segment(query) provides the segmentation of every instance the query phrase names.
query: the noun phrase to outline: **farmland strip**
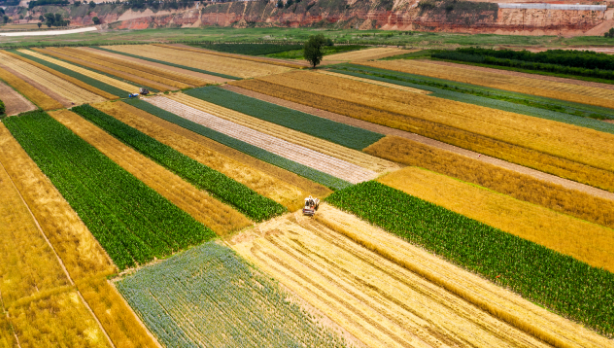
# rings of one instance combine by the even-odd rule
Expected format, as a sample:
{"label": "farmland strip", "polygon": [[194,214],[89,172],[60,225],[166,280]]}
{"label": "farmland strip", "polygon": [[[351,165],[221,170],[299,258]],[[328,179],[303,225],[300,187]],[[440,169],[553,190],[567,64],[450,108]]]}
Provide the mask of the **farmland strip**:
{"label": "farmland strip", "polygon": [[564,83],[548,81],[538,78],[529,78],[517,76],[512,77],[504,74],[476,70],[458,67],[448,67],[428,62],[412,60],[396,60],[392,61],[362,62],[358,64],[379,68],[399,71],[414,74],[428,76],[495,88],[517,92],[526,93],[545,97],[610,108],[614,108],[614,91],[594,87],[573,85]]}
{"label": "farmland strip", "polygon": [[128,100],[125,102],[133,105],[163,119],[173,123],[232,148],[238,150],[256,158],[262,160],[319,183],[335,189],[343,188],[352,184],[337,178],[323,172],[318,171],[262,149],[234,138],[230,137],[223,133],[208,128],[202,125],[178,116],[163,109],[157,107],[152,104],[144,102],[140,100]]}
{"label": "farmland strip", "polygon": [[334,347],[345,346],[345,341],[330,329],[319,323],[321,316],[313,316],[300,307],[269,278],[243,260],[227,247],[211,242],[172,257],[161,263],[144,268],[116,283],[119,290],[166,347]]}
{"label": "farmland strip", "polygon": [[24,62],[36,67],[72,84],[107,99],[116,99],[119,97],[114,95],[86,83],[81,80],[65,74],[49,67],[34,60],[28,58],[24,55],[14,52],[5,51],[5,54],[10,55],[15,58],[22,60]]}
{"label": "farmland strip", "polygon": [[49,96],[40,91],[8,71],[0,67],[0,79],[1,79],[30,100],[39,107],[45,110],[56,109],[62,108],[64,106]]}
{"label": "farmland strip", "polygon": [[114,53],[125,55],[131,57],[140,59],[152,62],[171,66],[183,69],[197,72],[222,78],[228,80],[237,80],[241,79],[241,78],[224,74],[222,74],[206,70],[196,68],[174,63],[142,56],[141,55],[131,54],[130,53],[116,50],[114,50],[115,46],[108,46],[106,47],[97,47],[97,49],[103,50]]}
{"label": "farmland strip", "polygon": [[60,67],[68,69],[77,74],[96,80],[120,90],[124,92],[118,94],[114,92],[113,93],[120,96],[127,92],[131,92],[137,90],[137,87],[111,77],[80,66],[71,64],[65,61],[48,56],[37,51],[29,50],[20,50],[24,53],[30,56]]}
{"label": "farmland strip", "polygon": [[264,197],[240,183],[194,160],[170,147],[106,114],[88,105],[74,108],[72,110],[94,123],[121,141],[132,147],[183,178],[197,187],[208,191],[224,202],[233,206],[249,217],[257,221],[269,219],[285,212],[285,208],[272,200]]}
{"label": "farmland strip", "polygon": [[216,86],[202,88],[185,91],[185,94],[252,116],[259,119],[273,123],[329,141],[356,150],[361,150],[381,139],[383,135],[369,131],[335,122],[305,113],[287,108],[229,91]]}
{"label": "farmland strip", "polygon": [[164,91],[173,90],[174,88],[168,85],[163,84],[138,76],[98,64],[89,62],[87,58],[83,59],[74,56],[74,54],[67,55],[61,50],[56,50],[53,48],[48,48],[44,49],[33,49],[36,51],[71,63],[80,66],[87,68],[114,78],[119,78],[126,81],[147,87],[153,90],[160,91]]}
{"label": "farmland strip", "polygon": [[5,114],[8,116],[15,115],[36,109],[36,106],[26,98],[6,84],[0,81],[0,96],[2,96],[2,101],[4,104],[5,110]]}
{"label": "farmland strip", "polygon": [[9,118],[4,122],[10,131],[72,206],[120,269],[134,265],[133,259],[140,263],[147,262],[155,256],[161,257],[169,253],[212,238],[214,234],[209,230],[117,165],[68,129],[44,113],[36,112],[21,116]]}
{"label": "farmland strip", "polygon": [[[121,102],[107,103],[92,105],[98,109],[133,127],[201,163],[212,168],[245,185],[262,195],[276,201],[292,211],[298,210],[303,204],[303,198],[311,194],[313,189],[318,197],[326,196],[330,191],[323,193],[317,190],[318,184],[304,180],[308,186],[303,185],[292,179],[301,179],[296,175],[282,170],[271,165],[267,165],[274,168],[275,172],[260,167],[257,160],[237,151],[205,138],[197,134],[165,121],[141,110]],[[244,161],[247,157],[253,161]]]}
{"label": "farmland strip", "polygon": [[43,66],[47,68],[49,72],[55,71],[62,75],[67,76],[70,81],[78,80],[83,84],[94,88],[91,92],[97,89],[101,93],[94,92],[108,99],[117,99],[119,95],[126,93],[122,90],[97,79],[85,75],[67,68],[39,58],[40,55],[32,51],[26,50],[20,50],[18,51],[14,51],[14,53],[32,62],[38,63],[37,67],[42,69]]}
{"label": "farmland strip", "polygon": [[37,166],[15,139],[4,125],[0,123],[0,161],[10,176],[28,206],[39,223],[45,235],[62,261],[72,279],[77,280],[88,278],[101,274],[106,275],[113,273],[116,269],[109,258],[76,213],[70,206],[50,181]]}
{"label": "farmland strip", "polygon": [[170,48],[151,45],[120,45],[110,47],[113,50],[155,59],[160,59],[167,62],[183,65],[215,72],[222,74],[231,74],[240,78],[247,78],[280,73],[292,70],[290,68],[261,63],[247,61],[239,59],[227,57],[223,59],[216,55],[207,54],[202,52],[198,52],[183,51],[176,48]]}
{"label": "farmland strip", "polygon": [[[347,85],[345,90],[339,88],[334,91],[333,84],[318,87],[318,90],[327,90],[326,95],[312,91],[322,78],[305,77],[301,74],[300,85],[296,79],[300,73],[291,73],[292,77],[267,77],[274,82],[259,80],[249,80],[233,83],[241,87],[356,118],[415,133],[499,158],[614,192],[614,174],[611,170],[614,161],[606,160],[614,156],[606,145],[612,135],[570,125],[509,113],[500,117],[493,117],[493,110],[460,103],[440,112],[444,100],[418,94],[398,94],[392,89],[373,89],[364,83],[335,80],[340,84]],[[418,108],[418,102],[406,101],[418,98],[437,106],[426,107],[416,114],[407,108]],[[460,126],[474,129],[485,135],[463,130]],[[502,140],[494,139],[490,130],[501,135]],[[341,96],[352,96],[350,101]],[[379,93],[385,97],[376,97]],[[442,119],[433,121],[429,118]],[[536,149],[526,148],[530,145]],[[444,124],[449,121],[452,125]]]}
{"label": "farmland strip", "polygon": [[376,177],[375,173],[366,169],[295,144],[268,135],[220,118],[165,97],[158,96],[147,99],[147,102],[192,121],[275,154],[336,177],[352,183],[356,183]]}
{"label": "farmland strip", "polygon": [[[61,111],[51,115],[63,124],[135,177],[203,224],[219,234],[222,235],[250,224],[249,220],[229,206],[224,204],[203,191],[184,181],[180,177],[121,142],[91,123],[86,121],[70,111]],[[173,228],[167,227],[172,232]]]}
{"label": "farmland strip", "polygon": [[368,170],[378,173],[388,172],[398,169],[398,165],[382,159],[377,158],[356,150],[346,148],[337,144],[324,140],[265,121],[198,99],[182,93],[168,95],[168,98],[193,108],[248,128],[253,130],[300,146],[314,151],[361,167]]}
{"label": "farmland strip", "polygon": [[405,138],[394,136],[389,136],[365,149],[367,153],[390,160],[410,165],[421,167],[495,190],[501,193],[557,211],[578,217],[595,223],[614,228],[614,200],[591,195],[578,189],[569,188],[533,176],[494,165],[480,160]]}
{"label": "farmland strip", "polygon": [[614,274],[593,267],[529,241],[504,232],[376,182],[366,182],[333,194],[328,199],[333,205],[353,213],[411,242],[422,246],[496,283],[514,290],[525,297],[606,334],[613,333],[614,304],[610,300],[614,299]]}

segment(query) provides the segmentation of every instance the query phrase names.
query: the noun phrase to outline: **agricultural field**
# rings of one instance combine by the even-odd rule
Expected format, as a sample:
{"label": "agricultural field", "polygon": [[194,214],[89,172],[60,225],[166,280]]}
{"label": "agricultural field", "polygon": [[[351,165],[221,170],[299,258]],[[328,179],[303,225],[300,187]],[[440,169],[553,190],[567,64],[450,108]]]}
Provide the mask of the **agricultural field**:
{"label": "agricultural field", "polygon": [[[34,45],[0,52],[0,100],[6,104],[6,114],[0,115],[0,328],[1,347],[614,347],[614,126],[613,89],[597,82],[528,77],[481,67],[459,68],[455,63],[419,61],[410,49],[340,45],[328,47],[323,66],[312,71],[306,62],[288,59],[301,52],[294,46],[263,43],[243,46],[233,43],[167,41],[87,47]],[[321,200],[312,217],[302,212],[309,195]],[[147,95],[134,95],[141,87],[151,90]]]}

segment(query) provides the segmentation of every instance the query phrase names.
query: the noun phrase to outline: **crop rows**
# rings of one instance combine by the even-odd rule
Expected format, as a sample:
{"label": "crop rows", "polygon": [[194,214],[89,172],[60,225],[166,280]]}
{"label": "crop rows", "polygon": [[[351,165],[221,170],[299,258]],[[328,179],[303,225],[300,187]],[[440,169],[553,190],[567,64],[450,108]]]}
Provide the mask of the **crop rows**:
{"label": "crop rows", "polygon": [[58,109],[64,107],[60,103],[41,91],[1,67],[0,68],[0,78],[30,100],[39,107],[44,110]]}
{"label": "crop rows", "polygon": [[244,185],[194,160],[174,149],[106,114],[88,105],[71,109],[100,127],[117,138],[185,179],[197,187],[206,190],[218,198],[234,207],[256,221],[266,220],[285,212],[285,208],[272,200],[258,194]]}
{"label": "crop rows", "polygon": [[[113,78],[120,79],[129,83],[130,84],[135,84],[146,87],[155,92],[158,91],[167,91],[175,89],[168,85],[164,84],[141,77],[134,74],[122,71],[91,62],[89,58],[85,57],[81,57],[73,53],[67,54],[63,49],[49,48],[43,49],[32,49],[38,52],[79,66],[84,67],[97,73],[106,75]],[[133,91],[138,92],[138,89]]]}
{"label": "crop rows", "polygon": [[427,169],[486,187],[521,200],[529,202],[609,227],[614,229],[614,202],[577,190],[570,189],[526,174],[507,169],[472,158],[457,154],[405,138],[390,136],[364,150],[369,154],[404,164],[422,167]]}
{"label": "crop rows", "polygon": [[323,61],[324,65],[326,62],[343,61],[352,61],[373,60],[387,57],[392,56],[399,55],[410,52],[410,51],[400,49],[396,48],[387,48],[382,47],[378,48],[369,48],[348,52],[341,53],[330,55],[325,56]]}
{"label": "crop rows", "polygon": [[47,68],[49,72],[56,71],[58,74],[69,77],[71,81],[77,80],[98,90],[106,93],[106,95],[98,93],[102,96],[109,99],[115,99],[125,94],[126,91],[108,84],[98,79],[90,77],[56,64],[50,62],[40,58],[41,55],[35,52],[27,50],[14,51],[14,53],[22,57],[38,64],[37,66],[42,69],[43,66]]}
{"label": "crop rows", "polygon": [[456,81],[534,95],[609,108],[614,108],[614,91],[600,88],[547,81],[539,78],[514,77],[492,72],[486,72],[456,67],[448,67],[432,63],[413,60],[409,61],[403,60],[391,61],[366,62],[360,63],[367,66],[398,71]]}
{"label": "crop rows", "polygon": [[[37,68],[47,72],[61,79],[69,82],[85,90],[98,95],[104,98],[109,99],[117,99],[118,96],[109,93],[91,85],[86,83],[81,80],[71,76],[65,74],[55,69],[51,68],[44,64],[38,63],[41,61],[37,59],[33,60],[29,57],[16,51],[14,52],[10,52],[6,51],[5,54],[9,55]],[[68,71],[60,67],[56,67],[66,71]]]}
{"label": "crop rows", "polygon": [[223,119],[187,105],[165,97],[158,96],[146,99],[149,103],[187,119],[239,140],[314,169],[352,183],[356,183],[376,177],[376,173],[356,165],[284,140],[252,129],[248,127]]}
{"label": "crop rows", "polygon": [[554,100],[544,98],[460,83],[415,75],[367,67],[350,66],[332,70],[348,76],[368,79],[374,81],[421,89],[432,92],[431,96],[516,113],[561,122],[589,128],[603,132],[614,133],[614,125],[592,118],[596,117],[607,119],[614,118],[614,111],[603,108],[590,106],[581,106],[570,102],[564,103],[558,103]]}
{"label": "crop rows", "polygon": [[270,64],[255,62],[235,58],[227,57],[220,59],[219,55],[202,52],[193,52],[182,50],[178,48],[171,48],[159,46],[147,45],[138,45],[136,46],[112,46],[112,50],[131,54],[177,64],[237,77],[242,78],[247,78],[280,73],[290,70],[290,68],[278,66]]}
{"label": "crop rows", "polygon": [[[247,127],[252,130],[301,147],[337,159],[339,161],[356,165],[364,169],[378,173],[392,171],[398,168],[398,165],[385,160],[374,157],[357,150],[350,149],[328,141],[266,121],[229,109],[202,100],[182,93],[168,95],[168,98],[190,107],[241,126]],[[312,166],[310,164],[302,163],[308,166]]]}
{"label": "crop rows", "polygon": [[[100,110],[129,125],[199,162],[220,172],[252,189],[256,192],[283,205],[290,211],[294,211],[302,207],[304,198],[311,193],[322,198],[331,192],[322,186],[274,166],[263,162],[173,124],[152,115],[122,102],[108,103],[93,105],[96,109]],[[323,193],[317,188],[323,189],[328,193]]]}
{"label": "crop rows", "polygon": [[318,324],[314,318],[288,299],[288,295],[268,277],[255,270],[228,248],[211,241],[198,247],[175,256],[161,263],[144,268],[118,282],[117,287],[126,299],[164,346],[169,347],[334,347],[343,346],[344,342],[334,333]]}
{"label": "crop rows", "polygon": [[71,64],[65,61],[42,54],[40,52],[32,50],[20,50],[21,53],[25,53],[31,57],[40,59],[40,60],[68,70],[86,77],[113,87],[114,88],[120,91],[119,96],[123,96],[127,92],[131,92],[139,89],[135,86],[111,77],[110,76],[87,69],[78,65]]}
{"label": "crop rows", "polygon": [[5,122],[7,127],[34,161],[49,178],[75,210],[120,269],[149,261],[155,257],[162,257],[180,249],[202,242],[215,236],[213,232],[196,221],[124,170],[58,122],[41,112],[34,112],[22,116],[9,118]]}
{"label": "crop rows", "polygon": [[304,72],[294,72],[253,80],[247,80],[231,83],[241,87],[348,116],[416,133],[451,144],[587,184],[608,190],[614,190],[613,154],[606,144],[612,143],[613,135],[571,125],[499,111],[418,94],[412,94],[345,79]]}
{"label": "crop rows", "polygon": [[283,52],[293,50],[301,50],[304,45],[296,44],[203,44],[198,46],[203,48],[220,52],[248,55],[267,55],[267,54]]}
{"label": "crop rows", "polygon": [[114,50],[115,46],[107,46],[105,47],[97,47],[97,49],[117,54],[125,55],[125,56],[139,59],[155,63],[162,64],[169,66],[200,73],[214,76],[230,80],[237,80],[241,78],[233,76],[218,73],[206,70],[179,64],[143,56],[137,54],[133,54],[126,52],[118,51]]}
{"label": "crop rows", "polygon": [[331,195],[327,200],[339,208],[350,212],[397,235],[414,244],[420,245],[433,252],[502,286],[507,287],[519,293],[524,297],[551,308],[559,313],[605,333],[613,334],[614,328],[614,274],[593,267],[529,241],[520,238],[376,182],[365,182]]}
{"label": "crop rows", "polygon": [[213,86],[185,91],[186,94],[248,115],[298,131],[356,150],[361,150],[378,141],[383,135],[355,127],[339,123],[298,111],[280,106],[236,93],[217,87]]}

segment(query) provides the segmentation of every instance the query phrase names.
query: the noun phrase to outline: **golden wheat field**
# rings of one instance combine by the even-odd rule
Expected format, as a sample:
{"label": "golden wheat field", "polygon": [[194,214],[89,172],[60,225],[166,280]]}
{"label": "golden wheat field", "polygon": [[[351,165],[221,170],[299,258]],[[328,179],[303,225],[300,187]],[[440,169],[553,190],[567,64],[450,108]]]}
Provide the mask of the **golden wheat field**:
{"label": "golden wheat field", "polygon": [[374,60],[403,54],[413,52],[412,50],[407,50],[396,48],[391,48],[381,47],[379,48],[369,48],[353,51],[328,55],[323,58],[322,64],[327,64],[327,62],[348,61],[363,61]]}
{"label": "golden wheat field", "polygon": [[191,67],[207,71],[224,74],[241,78],[248,78],[280,73],[291,70],[291,68],[257,62],[241,60],[236,58],[226,57],[222,59],[217,55],[213,55],[202,52],[194,52],[173,48],[149,45],[133,46],[127,46],[120,45],[114,46],[104,47],[116,51],[136,55]]}
{"label": "golden wheat field", "polygon": [[116,79],[111,78],[105,75],[100,74],[87,69],[83,68],[49,56],[45,55],[33,50],[27,50],[18,50],[21,52],[32,56],[68,69],[74,71],[78,73],[105,83],[111,86],[118,88],[127,92],[130,92],[138,90],[138,87],[132,85]]}
{"label": "golden wheat field", "polygon": [[607,89],[554,82],[536,78],[517,77],[488,72],[479,71],[458,67],[449,67],[427,62],[412,60],[395,60],[391,61],[362,62],[358,64],[379,68],[399,71],[407,73],[427,76],[456,81],[477,85],[546,97],[565,100],[584,104],[588,104],[610,108],[614,108],[614,91]]}
{"label": "golden wheat field", "polygon": [[31,101],[39,107],[44,110],[58,109],[63,107],[62,104],[52,98],[34,87],[0,66],[0,78],[20,93],[27,97]]}
{"label": "golden wheat field", "polygon": [[197,220],[221,235],[247,226],[252,223],[245,216],[213,197],[207,192],[200,190],[152,160],[139,153],[79,116],[69,111],[57,111],[49,114],[63,124],[133,175],[173,203],[191,215]]}

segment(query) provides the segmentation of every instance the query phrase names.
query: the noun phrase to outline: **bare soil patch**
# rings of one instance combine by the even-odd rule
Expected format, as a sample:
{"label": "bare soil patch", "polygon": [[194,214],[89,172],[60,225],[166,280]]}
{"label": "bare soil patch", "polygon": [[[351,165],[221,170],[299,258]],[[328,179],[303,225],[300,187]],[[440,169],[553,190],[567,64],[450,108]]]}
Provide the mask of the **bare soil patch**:
{"label": "bare soil patch", "polygon": [[10,116],[18,114],[36,109],[36,106],[20,94],[2,82],[0,82],[0,94],[2,102],[4,102],[6,110],[6,115]]}

